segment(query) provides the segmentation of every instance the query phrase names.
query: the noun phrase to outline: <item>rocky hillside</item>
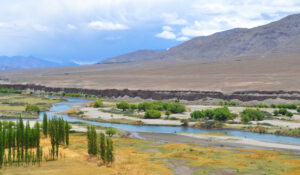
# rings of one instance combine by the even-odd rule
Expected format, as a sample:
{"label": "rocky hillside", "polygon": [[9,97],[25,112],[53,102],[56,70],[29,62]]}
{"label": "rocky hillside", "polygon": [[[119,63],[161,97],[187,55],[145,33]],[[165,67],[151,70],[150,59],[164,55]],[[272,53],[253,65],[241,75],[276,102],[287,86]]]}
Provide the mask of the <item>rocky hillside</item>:
{"label": "rocky hillside", "polygon": [[211,60],[213,61],[218,60],[239,59],[252,57],[263,57],[275,55],[300,55],[300,14],[296,14],[284,18],[278,21],[265,25],[257,27],[251,29],[239,28],[213,34],[213,35],[202,37],[197,37],[172,48],[164,52],[157,57],[159,59],[188,60],[204,60],[206,61]]}

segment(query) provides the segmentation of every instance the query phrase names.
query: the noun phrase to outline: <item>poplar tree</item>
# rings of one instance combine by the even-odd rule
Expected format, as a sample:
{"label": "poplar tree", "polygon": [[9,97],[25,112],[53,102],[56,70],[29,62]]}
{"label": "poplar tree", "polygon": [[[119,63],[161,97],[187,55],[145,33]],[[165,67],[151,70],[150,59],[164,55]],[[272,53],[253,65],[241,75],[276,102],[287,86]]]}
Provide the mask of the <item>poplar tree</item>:
{"label": "poplar tree", "polygon": [[48,122],[47,115],[48,114],[44,113],[43,118],[43,133],[46,138],[48,134]]}
{"label": "poplar tree", "polygon": [[70,127],[68,122],[65,122],[65,142],[68,147],[69,144],[69,133]]}
{"label": "poplar tree", "polygon": [[106,146],[105,141],[106,143],[105,139],[106,140],[104,133],[101,133],[100,136],[100,157],[104,164],[105,162],[106,164]]}

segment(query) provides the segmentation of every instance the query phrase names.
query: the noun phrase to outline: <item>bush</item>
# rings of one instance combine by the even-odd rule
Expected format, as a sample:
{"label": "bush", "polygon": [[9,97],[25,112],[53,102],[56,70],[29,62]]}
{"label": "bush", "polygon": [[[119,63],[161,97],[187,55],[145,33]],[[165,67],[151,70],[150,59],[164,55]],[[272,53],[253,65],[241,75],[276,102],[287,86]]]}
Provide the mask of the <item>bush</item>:
{"label": "bush", "polygon": [[297,105],[293,104],[278,104],[277,107],[280,108],[294,109],[298,108],[297,107]]}
{"label": "bush", "polygon": [[94,108],[98,108],[103,107],[103,102],[99,100],[95,100],[97,101],[94,101],[93,106]]}
{"label": "bush", "polygon": [[177,103],[168,103],[157,101],[159,102],[145,102],[138,104],[138,107],[137,107],[139,111],[144,111],[152,109],[154,110],[163,111],[163,110],[170,111],[172,113],[181,113],[186,111],[185,106]]}
{"label": "bush", "polygon": [[247,109],[243,110],[243,111],[241,115],[242,121],[244,117],[244,120],[247,120],[247,116],[246,118],[247,115],[250,120],[251,121],[259,121],[263,120],[265,116],[263,112],[258,109],[254,110],[256,109]]}
{"label": "bush", "polygon": [[185,106],[182,105],[177,103],[170,103],[169,105],[168,103],[167,110],[170,111],[172,113],[181,113],[186,111]]}
{"label": "bush", "polygon": [[273,112],[274,116],[278,116],[279,115],[279,111],[278,110],[274,110]]}
{"label": "bush", "polygon": [[198,110],[194,111],[190,114],[191,118],[195,119],[204,118],[205,115],[204,114],[202,111],[196,111]]}
{"label": "bush", "polygon": [[214,120],[219,121],[223,121],[230,120],[232,119],[232,115],[228,108],[226,107],[222,107],[224,108],[216,108],[214,111]]}
{"label": "bush", "polygon": [[124,111],[130,108],[130,107],[129,103],[128,103],[124,101],[122,102],[116,104],[116,105],[118,109],[122,109]]}
{"label": "bush", "polygon": [[137,105],[135,104],[130,104],[130,109],[133,110],[137,109]]}
{"label": "bush", "polygon": [[293,116],[293,113],[289,111],[286,113],[286,116],[291,117]]}
{"label": "bush", "polygon": [[170,111],[166,110],[168,111],[165,111],[165,114],[168,118],[171,114]]}
{"label": "bush", "polygon": [[279,114],[284,115],[286,115],[288,112],[288,110],[284,108],[280,108],[282,109],[279,109]]}
{"label": "bush", "polygon": [[83,112],[79,109],[70,109],[67,111],[67,115],[73,116],[77,116],[82,114],[85,112]]}
{"label": "bush", "polygon": [[300,113],[300,107],[298,107],[297,110],[298,113]]}
{"label": "bush", "polygon": [[249,116],[250,115],[242,115],[241,118],[242,123],[249,123],[251,120]]}
{"label": "bush", "polygon": [[40,108],[38,106],[31,104],[27,104],[25,110],[27,112],[34,112],[39,113],[40,112]]}
{"label": "bush", "polygon": [[117,132],[115,128],[110,128],[108,129],[107,129],[105,133],[110,137],[111,137],[117,133],[115,132]]}
{"label": "bush", "polygon": [[150,110],[146,110],[144,117],[144,118],[149,119],[156,119],[161,117],[161,115],[160,111],[151,109]]}
{"label": "bush", "polygon": [[20,90],[16,90],[3,87],[0,86],[0,93],[13,93],[20,94],[23,92]]}
{"label": "bush", "polygon": [[270,106],[271,108],[275,108],[278,107],[274,104],[271,104]]}

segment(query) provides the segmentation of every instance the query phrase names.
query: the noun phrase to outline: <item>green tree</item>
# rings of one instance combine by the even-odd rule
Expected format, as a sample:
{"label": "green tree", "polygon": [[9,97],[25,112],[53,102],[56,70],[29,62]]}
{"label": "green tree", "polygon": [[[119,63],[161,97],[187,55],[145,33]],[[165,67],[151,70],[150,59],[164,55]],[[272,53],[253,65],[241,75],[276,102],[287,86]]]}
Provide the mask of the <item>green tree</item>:
{"label": "green tree", "polygon": [[118,109],[122,109],[124,111],[130,108],[130,106],[128,102],[122,101],[124,102],[117,103],[116,105]]}
{"label": "green tree", "polygon": [[273,112],[274,116],[278,116],[279,115],[279,111],[278,110],[274,110]]}
{"label": "green tree", "polygon": [[103,102],[100,100],[96,100],[95,102],[94,100],[93,106],[94,108],[98,108],[103,107]]}
{"label": "green tree", "polygon": [[106,130],[106,134],[110,137],[111,137],[117,133],[115,132],[117,132],[115,128],[110,128]]}
{"label": "green tree", "polygon": [[228,108],[229,107],[224,106],[226,107],[220,108],[216,108],[214,111],[214,120],[218,121],[222,121],[231,120],[233,117],[231,113]]}
{"label": "green tree", "polygon": [[156,119],[161,117],[161,112],[157,110],[155,110],[149,109],[151,110],[146,110],[144,117],[144,118],[149,119]]}
{"label": "green tree", "polygon": [[136,110],[138,108],[136,104],[130,104],[130,109],[132,110]]}
{"label": "green tree", "polygon": [[205,114],[201,111],[195,110],[197,111],[194,111],[190,114],[191,118],[198,119],[206,117],[205,116]]}
{"label": "green tree", "polygon": [[300,107],[298,107],[297,110],[298,113],[300,113]]}
{"label": "green tree", "polygon": [[107,140],[106,149],[106,157],[107,163],[112,163],[114,161],[113,148],[113,143],[112,139],[108,138],[105,140]]}
{"label": "green tree", "polygon": [[102,132],[100,135],[100,157],[103,162],[104,163],[108,162],[106,160],[106,138],[104,134]]}
{"label": "green tree", "polygon": [[264,117],[265,117],[263,112],[258,109],[254,110],[256,109],[247,109],[243,110],[243,111],[241,115],[243,119],[243,115],[247,115],[251,121],[256,120],[256,121],[260,121],[264,119]]}
{"label": "green tree", "polygon": [[48,122],[47,115],[48,114],[44,113],[43,118],[43,132],[44,136],[48,137],[47,136],[48,132]]}

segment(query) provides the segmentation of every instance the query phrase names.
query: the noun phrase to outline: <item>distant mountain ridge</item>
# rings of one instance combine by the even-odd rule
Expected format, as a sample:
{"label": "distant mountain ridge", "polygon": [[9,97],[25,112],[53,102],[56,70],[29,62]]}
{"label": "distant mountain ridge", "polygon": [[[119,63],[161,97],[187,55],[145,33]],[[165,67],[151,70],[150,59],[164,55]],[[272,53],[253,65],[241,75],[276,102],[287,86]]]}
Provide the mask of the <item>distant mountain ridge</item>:
{"label": "distant mountain ridge", "polygon": [[119,56],[106,59],[100,62],[99,64],[109,64],[122,63],[135,62],[140,61],[149,60],[153,59],[159,55],[162,51],[158,50],[149,50],[146,49],[142,50],[138,50],[130,53],[124,54]]}
{"label": "distant mountain ridge", "polygon": [[63,66],[78,65],[74,63],[58,63],[46,60],[45,60],[30,56],[31,57],[18,56],[14,56],[10,57],[6,56],[0,56],[0,71],[3,70],[23,69],[40,68],[52,67]]}
{"label": "distant mountain ridge", "polygon": [[106,64],[121,63],[134,62],[148,60],[166,60],[165,62],[169,64],[176,62],[195,61],[206,62],[222,60],[232,60],[252,58],[260,58],[276,56],[300,56],[300,14],[294,14],[286,17],[280,20],[264,25],[250,29],[244,28],[236,28],[206,36],[202,36],[196,37],[181,44],[164,51],[140,50],[112,58],[109,58],[99,63]]}
{"label": "distant mountain ridge", "polygon": [[202,36],[194,38],[170,49],[164,52],[157,57],[157,59],[188,60],[208,60],[212,61],[221,60],[228,60],[236,58],[259,57],[265,57],[275,55],[300,55],[300,14],[288,16],[280,20],[261,26],[249,29],[241,28],[237,28],[222,32],[220,32],[207,36]]}

